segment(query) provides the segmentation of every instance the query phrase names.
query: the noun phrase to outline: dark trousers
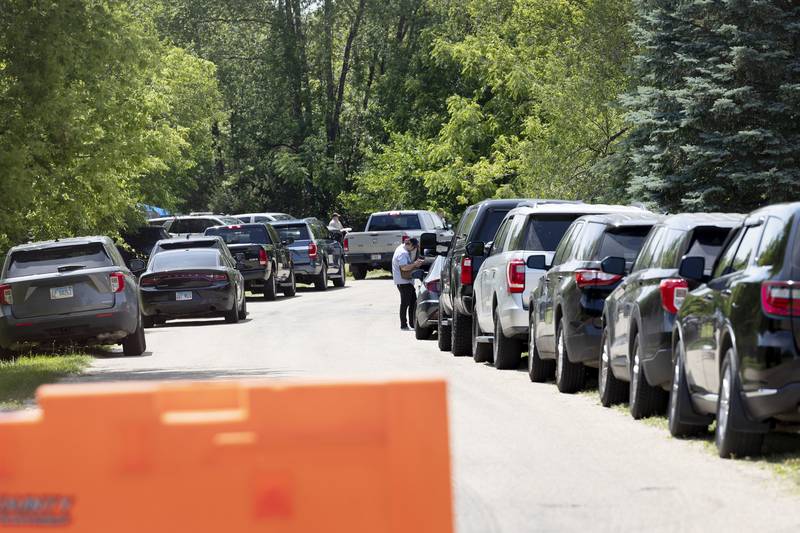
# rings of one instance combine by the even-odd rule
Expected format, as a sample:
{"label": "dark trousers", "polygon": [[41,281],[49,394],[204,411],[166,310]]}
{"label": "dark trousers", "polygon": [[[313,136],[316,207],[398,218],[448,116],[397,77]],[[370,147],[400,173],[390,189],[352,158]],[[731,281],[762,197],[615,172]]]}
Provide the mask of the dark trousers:
{"label": "dark trousers", "polygon": [[[413,284],[401,284],[396,286],[400,293],[401,300],[400,309],[400,318],[401,326],[405,327],[408,326],[413,327],[416,305],[416,293]],[[408,318],[406,320],[406,313]]]}

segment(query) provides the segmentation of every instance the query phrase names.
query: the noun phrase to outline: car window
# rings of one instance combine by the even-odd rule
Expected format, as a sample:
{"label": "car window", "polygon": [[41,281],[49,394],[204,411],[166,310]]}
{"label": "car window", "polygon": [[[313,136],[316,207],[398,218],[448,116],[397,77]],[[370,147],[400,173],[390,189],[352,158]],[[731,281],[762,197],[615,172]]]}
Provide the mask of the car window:
{"label": "car window", "polygon": [[473,232],[475,236],[470,240],[488,242],[493,240],[501,223],[510,209],[494,209],[487,211],[479,227],[477,232]]}
{"label": "car window", "polygon": [[524,239],[521,245],[521,249],[529,251],[555,251],[558,245],[568,229],[579,215],[565,214],[541,214],[530,216],[522,227],[524,234]]}
{"label": "car window", "polygon": [[192,222],[188,219],[177,219],[176,221],[175,219],[169,228],[170,233],[191,233],[190,222]]}
{"label": "car window", "polygon": [[115,265],[102,243],[88,243],[65,246],[57,246],[35,250],[18,250],[11,253],[8,269],[4,277],[9,278],[34,275],[59,273],[59,268],[69,267],[76,270],[107,267]]}
{"label": "car window", "polygon": [[769,217],[765,224],[762,238],[757,253],[757,266],[771,266],[781,263],[788,238],[789,232],[789,227],[781,220],[774,217]]}
{"label": "car window", "polygon": [[270,221],[269,217],[263,216],[254,216],[256,217],[252,217],[252,222],[258,223],[261,222],[268,222]]}
{"label": "car window", "polygon": [[[670,269],[678,268],[682,257],[687,235],[687,231],[671,228],[665,232],[664,237],[657,252],[653,258],[653,267],[657,268]],[[706,259],[706,264],[710,266],[713,262],[713,258],[710,260]],[[706,254],[698,254],[704,257]]]}
{"label": "car window", "polygon": [[434,227],[433,219],[430,214],[426,212],[423,212],[419,214],[424,226],[424,229],[433,229]]}
{"label": "car window", "polygon": [[749,265],[751,256],[752,258],[758,245],[763,228],[763,225],[747,227],[732,262],[732,270],[737,272],[745,269]]}
{"label": "car window", "polygon": [[[228,216],[218,218],[224,225],[233,225],[241,223],[238,218],[229,216]],[[211,226],[215,226],[221,223],[216,220],[208,220],[211,224]],[[209,225],[205,227],[210,227]]]}
{"label": "car window", "polygon": [[553,264],[555,266],[563,263],[568,260],[571,255],[574,244],[579,237],[585,224],[584,222],[577,222],[572,225],[559,244],[556,251]]}
{"label": "car window", "polygon": [[467,210],[467,211],[462,217],[456,230],[455,235],[456,243],[463,245],[465,244],[472,225],[476,217],[478,209],[474,207]]}
{"label": "car window", "polygon": [[652,268],[654,263],[661,254],[662,248],[662,244],[668,230],[663,227],[656,227],[649,234],[640,252],[631,271],[635,271]]}
{"label": "car window", "polygon": [[580,238],[575,242],[571,256],[572,259],[583,260],[591,260],[597,247],[597,244],[607,227],[605,224],[590,222],[586,226]]}
{"label": "car window", "polygon": [[374,215],[370,218],[368,231],[389,231],[412,230],[422,229],[421,227],[419,215],[415,213],[409,214],[391,214]]}
{"label": "car window", "polygon": [[[694,257],[703,257],[705,260],[706,270],[705,274],[710,274],[712,266],[719,254],[730,232],[729,228],[702,227],[694,230],[691,241],[687,250],[684,255]],[[681,257],[677,257],[674,263],[674,268],[678,267],[680,263]]]}
{"label": "car window", "polygon": [[631,262],[635,261],[652,227],[650,226],[626,226],[619,228],[614,228],[613,231],[606,231],[603,235],[594,257],[598,260],[608,257],[623,257],[627,262]]}
{"label": "car window", "polygon": [[275,229],[275,228],[269,225],[266,225],[265,227],[268,233],[269,237],[269,242],[276,244],[282,241],[282,240],[279,234]]}
{"label": "car window", "polygon": [[500,253],[504,251],[503,248],[504,243],[507,239],[508,233],[510,228],[514,218],[508,219],[502,223],[497,232],[497,234],[494,238],[494,242],[490,256],[491,255],[495,255]]}
{"label": "car window", "polygon": [[738,245],[741,239],[743,228],[738,228],[733,236],[727,244],[721,254],[714,269],[713,275],[714,279],[720,277],[729,273]]}
{"label": "car window", "polygon": [[285,240],[292,237],[295,241],[302,240],[310,240],[310,236],[307,225],[304,223],[299,223],[297,224],[283,225],[274,227],[280,236],[281,240]]}
{"label": "car window", "polygon": [[214,267],[223,266],[223,260],[219,251],[215,249],[198,249],[178,250],[166,252],[154,256],[149,267],[151,271],[162,271],[174,269]]}
{"label": "car window", "polygon": [[234,226],[232,227],[220,227],[208,228],[205,233],[207,235],[218,235],[224,240],[226,244],[246,244],[251,243],[272,244],[272,240],[269,237],[265,226],[249,226],[241,227]]}
{"label": "car window", "polygon": [[443,229],[445,226],[443,219],[437,214],[436,213],[432,213],[431,215],[434,222],[434,228],[437,229]]}

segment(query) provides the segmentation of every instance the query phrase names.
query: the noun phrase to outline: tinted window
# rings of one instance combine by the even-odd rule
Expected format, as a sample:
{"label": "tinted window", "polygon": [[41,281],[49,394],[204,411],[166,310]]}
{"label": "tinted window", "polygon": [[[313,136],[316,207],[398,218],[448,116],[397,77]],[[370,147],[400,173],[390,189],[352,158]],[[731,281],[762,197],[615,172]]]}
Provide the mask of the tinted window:
{"label": "tinted window", "polygon": [[[684,255],[689,256],[703,257],[705,260],[706,270],[706,274],[710,274],[711,268],[719,254],[726,240],[730,230],[725,228],[699,228],[694,231],[689,247]],[[675,267],[678,268],[681,258],[677,256]]]}
{"label": "tinted window", "polygon": [[526,232],[522,249],[532,251],[554,251],[565,234],[567,230],[577,217],[577,215],[533,215],[528,220],[525,229]]}
{"label": "tinted window", "polygon": [[420,220],[418,214],[389,214],[385,215],[374,215],[370,218],[368,231],[387,231],[412,230],[421,229]]}
{"label": "tinted window", "polygon": [[37,250],[27,250],[17,251],[12,253],[7,273],[4,277],[10,278],[42,274],[58,273],[60,268],[73,266],[87,269],[114,266],[113,262],[106,252],[104,246],[100,243],[87,244],[68,246],[61,246]]}
{"label": "tinted window", "polygon": [[[667,269],[678,268],[682,257],[682,252],[687,234],[685,231],[676,229],[669,229],[665,234],[659,250],[654,259],[653,266],[659,268],[663,268]],[[706,265],[711,266],[716,255],[716,252],[711,259],[706,259]],[[705,254],[697,253],[705,258]]]}
{"label": "tinted window", "polygon": [[180,238],[174,238],[160,244],[161,249],[171,249],[204,248],[218,248],[220,245],[218,240],[214,239],[193,239],[189,240]]}
{"label": "tinted window", "polygon": [[192,249],[190,250],[185,250],[166,252],[157,255],[153,258],[150,266],[150,270],[155,271],[163,271],[172,269],[212,267],[222,266],[222,258],[219,252],[213,249]]}
{"label": "tinted window", "polygon": [[594,256],[598,259],[602,259],[609,256],[620,257],[624,257],[627,262],[633,262],[636,258],[651,228],[652,227],[625,227],[605,232],[602,238],[598,251]]}
{"label": "tinted window", "polygon": [[[210,219],[178,219],[173,223],[169,229],[170,233],[176,234],[191,233],[204,233],[206,228],[218,225],[217,221]],[[235,221],[229,224],[237,224],[241,222],[236,219],[231,219]]]}
{"label": "tinted window", "polygon": [[262,222],[269,222],[270,220],[268,217],[264,216],[257,216],[253,217],[253,222],[257,222],[255,223]]}
{"label": "tinted window", "polygon": [[572,225],[558,246],[554,259],[553,265],[557,265],[563,263],[570,257],[573,246],[579,237],[584,225],[583,221]]}
{"label": "tinted window", "polygon": [[789,232],[788,228],[784,222],[774,217],[770,217],[765,224],[764,232],[758,249],[757,258],[757,264],[760,266],[770,266],[780,264],[782,261]]}
{"label": "tinted window", "polygon": [[597,248],[597,243],[602,237],[606,229],[606,225],[593,222],[589,222],[586,226],[580,237],[573,245],[573,250],[570,256],[572,259],[583,260],[588,260],[592,259],[593,253]]}
{"label": "tinted window", "polygon": [[506,215],[511,210],[509,209],[504,210],[495,209],[486,212],[480,227],[471,240],[474,241],[481,241],[486,242],[493,241],[498,228]]}
{"label": "tinted window", "polygon": [[271,240],[267,234],[266,227],[262,226],[249,226],[238,228],[228,228],[224,227],[210,228],[206,231],[206,235],[217,235],[221,236],[225,243],[230,245],[237,244],[257,243],[266,244],[272,244]]}
{"label": "tinted window", "polygon": [[742,228],[738,228],[735,234],[728,243],[721,255],[714,271],[713,277],[715,278],[728,274],[742,233]]}
{"label": "tinted window", "polygon": [[299,224],[295,224],[282,226],[273,226],[280,235],[281,240],[285,240],[292,237],[295,241],[302,240],[310,240],[310,236],[307,225],[303,223]]}
{"label": "tinted window", "polygon": [[747,228],[733,260],[732,267],[732,271],[739,271],[743,270],[748,266],[750,259],[753,255],[758,244],[763,227],[760,225]]}
{"label": "tinted window", "polygon": [[653,267],[656,258],[660,256],[663,249],[662,244],[668,231],[665,227],[657,227],[650,233],[645,242],[633,268],[633,271],[641,270]]}

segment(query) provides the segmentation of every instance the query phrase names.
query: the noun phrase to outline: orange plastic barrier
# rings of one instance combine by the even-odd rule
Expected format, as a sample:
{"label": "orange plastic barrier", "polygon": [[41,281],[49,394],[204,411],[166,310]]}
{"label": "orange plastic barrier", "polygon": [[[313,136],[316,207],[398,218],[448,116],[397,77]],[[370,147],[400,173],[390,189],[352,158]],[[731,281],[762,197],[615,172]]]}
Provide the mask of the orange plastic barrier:
{"label": "orange plastic barrier", "polygon": [[255,382],[157,383],[62,385],[43,386],[37,395],[41,410],[0,415],[0,529],[41,532],[44,528],[74,532],[143,533],[345,532],[442,533],[452,532],[452,507],[445,383],[435,381],[362,384],[282,384]]}

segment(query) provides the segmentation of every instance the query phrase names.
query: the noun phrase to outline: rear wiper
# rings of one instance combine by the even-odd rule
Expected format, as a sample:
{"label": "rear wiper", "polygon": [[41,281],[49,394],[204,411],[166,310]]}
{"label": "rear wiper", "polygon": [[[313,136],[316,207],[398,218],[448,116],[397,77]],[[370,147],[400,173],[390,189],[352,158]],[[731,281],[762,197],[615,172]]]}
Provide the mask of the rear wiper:
{"label": "rear wiper", "polygon": [[72,265],[66,265],[58,267],[58,271],[59,273],[71,271],[78,270],[86,268],[85,265],[74,264]]}

